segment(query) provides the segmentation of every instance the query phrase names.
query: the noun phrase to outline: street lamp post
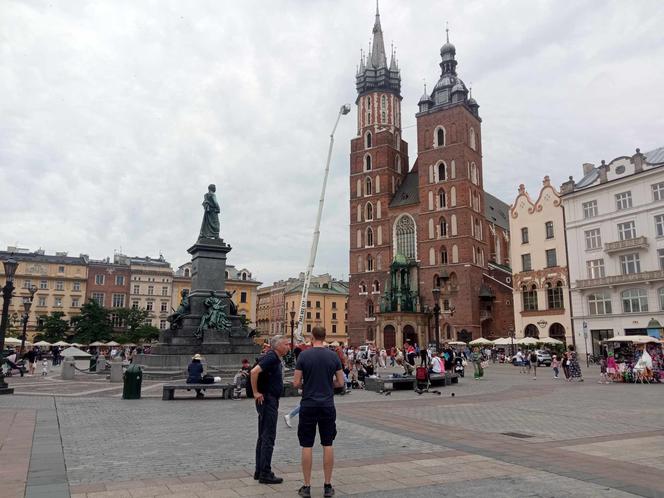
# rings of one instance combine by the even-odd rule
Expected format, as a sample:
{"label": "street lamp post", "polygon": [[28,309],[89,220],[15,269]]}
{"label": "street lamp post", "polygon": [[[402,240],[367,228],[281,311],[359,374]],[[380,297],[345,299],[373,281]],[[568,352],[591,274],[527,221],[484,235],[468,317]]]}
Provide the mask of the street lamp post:
{"label": "street lamp post", "polygon": [[295,315],[295,311],[290,311],[290,319],[291,339],[291,351],[294,351],[294,327],[295,323],[294,321]]}
{"label": "street lamp post", "polygon": [[30,294],[30,298],[25,300],[23,304],[24,306],[24,313],[22,317],[23,329],[20,350],[20,354],[24,353],[25,344],[26,340],[27,326],[29,318],[29,314],[32,304],[34,296],[37,290],[36,286],[32,286],[29,290]]}
{"label": "street lamp post", "polygon": [[436,353],[440,352],[439,327],[439,318],[441,310],[439,303],[440,293],[440,288],[434,288],[432,291],[434,302],[434,306],[433,310],[434,316],[435,339],[436,349]]}
{"label": "street lamp post", "polygon": [[[9,306],[14,289],[14,276],[18,266],[18,262],[11,258],[3,263],[6,279],[6,283],[2,289],[3,303],[0,325],[0,356],[4,350],[5,336],[9,319]],[[0,367],[0,394],[13,394],[14,390],[13,388],[9,388],[4,378],[4,375]]]}

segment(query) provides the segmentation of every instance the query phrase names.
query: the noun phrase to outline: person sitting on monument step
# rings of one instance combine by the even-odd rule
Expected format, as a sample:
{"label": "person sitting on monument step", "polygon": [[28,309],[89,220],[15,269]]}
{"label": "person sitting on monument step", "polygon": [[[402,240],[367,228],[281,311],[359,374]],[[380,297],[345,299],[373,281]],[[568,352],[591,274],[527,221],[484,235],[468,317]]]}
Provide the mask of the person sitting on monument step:
{"label": "person sitting on monument step", "polygon": [[[203,384],[203,374],[204,368],[201,362],[201,355],[197,353],[193,356],[191,361],[187,369],[188,376],[186,382],[188,384]],[[203,398],[204,396],[201,389],[196,389],[196,398]]]}

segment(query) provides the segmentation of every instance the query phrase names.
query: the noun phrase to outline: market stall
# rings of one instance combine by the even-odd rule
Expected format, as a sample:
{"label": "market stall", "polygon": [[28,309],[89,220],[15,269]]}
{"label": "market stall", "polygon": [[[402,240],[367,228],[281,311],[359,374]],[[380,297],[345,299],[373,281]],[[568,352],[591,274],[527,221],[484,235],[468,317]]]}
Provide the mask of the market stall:
{"label": "market stall", "polygon": [[664,378],[664,360],[661,341],[651,336],[643,335],[633,335],[629,336],[618,336],[602,341],[606,347],[607,361],[607,373],[610,379],[615,382],[662,382]]}

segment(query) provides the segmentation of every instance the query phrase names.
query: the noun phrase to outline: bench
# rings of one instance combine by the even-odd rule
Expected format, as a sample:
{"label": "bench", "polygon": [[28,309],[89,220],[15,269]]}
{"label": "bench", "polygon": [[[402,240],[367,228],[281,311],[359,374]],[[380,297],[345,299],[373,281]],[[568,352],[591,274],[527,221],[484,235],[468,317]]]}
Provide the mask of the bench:
{"label": "bench", "polygon": [[210,390],[222,390],[222,397],[225,399],[231,399],[235,388],[235,384],[225,384],[221,383],[209,384],[189,384],[183,383],[181,384],[167,384],[163,386],[163,391],[162,400],[175,400],[174,395],[176,390],[193,390],[197,389]]}
{"label": "bench", "polygon": [[[365,380],[365,389],[371,391],[380,392],[388,390],[414,390],[417,386],[417,382],[414,376],[404,376],[402,377],[392,377],[378,378],[367,377]],[[442,387],[453,384],[458,384],[459,378],[457,373],[446,372],[445,374],[430,374],[430,385]]]}

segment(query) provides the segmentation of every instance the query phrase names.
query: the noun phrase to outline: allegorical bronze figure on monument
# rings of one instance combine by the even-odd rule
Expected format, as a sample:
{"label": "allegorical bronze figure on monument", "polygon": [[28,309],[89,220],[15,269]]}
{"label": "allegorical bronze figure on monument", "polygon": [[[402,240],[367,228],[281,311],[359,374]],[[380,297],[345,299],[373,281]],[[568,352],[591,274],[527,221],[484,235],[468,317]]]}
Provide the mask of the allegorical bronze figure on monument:
{"label": "allegorical bronze figure on monument", "polygon": [[216,194],[216,186],[213,184],[209,184],[208,191],[204,196],[204,200],[202,204],[204,209],[204,214],[200,232],[199,239],[219,239],[220,229],[219,215],[220,211],[220,207],[217,201]]}
{"label": "allegorical bronze figure on monument", "polygon": [[227,317],[224,307],[223,301],[218,297],[214,291],[210,291],[210,295],[204,302],[206,310],[204,314],[202,315],[200,324],[196,332],[196,337],[201,338],[206,329],[215,329],[222,332],[227,331],[231,326],[231,322]]}
{"label": "allegorical bronze figure on monument", "polygon": [[190,312],[189,293],[188,289],[183,289],[181,292],[181,301],[179,307],[172,314],[167,317],[167,320],[170,324],[170,329],[173,330],[180,328],[182,325],[182,321],[185,315],[188,315]]}

